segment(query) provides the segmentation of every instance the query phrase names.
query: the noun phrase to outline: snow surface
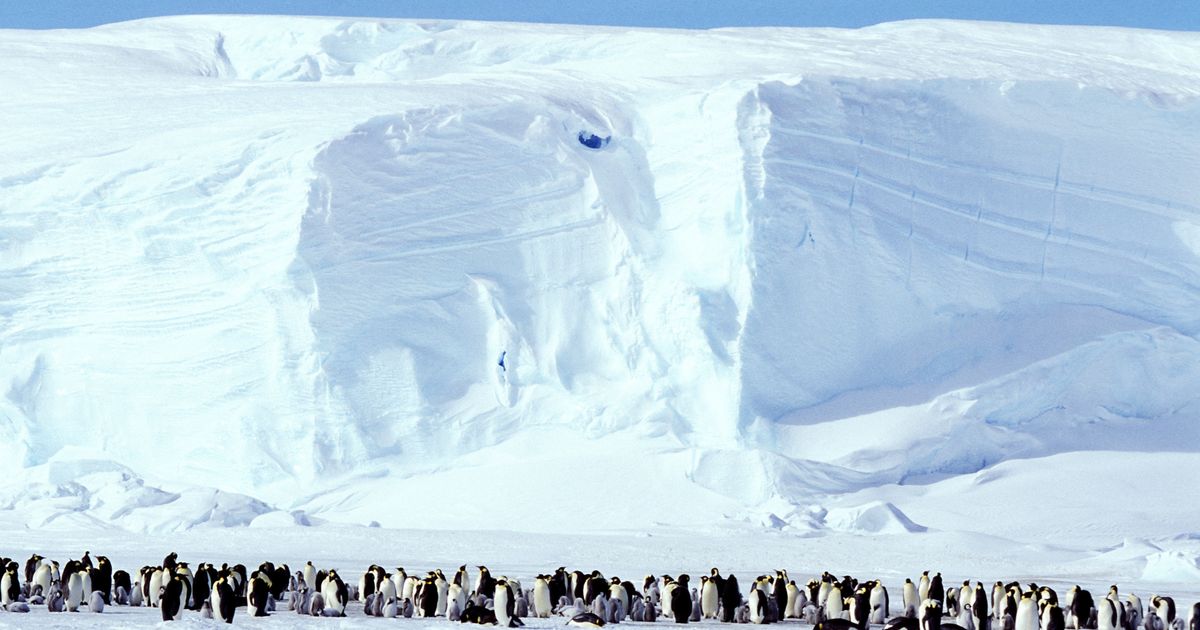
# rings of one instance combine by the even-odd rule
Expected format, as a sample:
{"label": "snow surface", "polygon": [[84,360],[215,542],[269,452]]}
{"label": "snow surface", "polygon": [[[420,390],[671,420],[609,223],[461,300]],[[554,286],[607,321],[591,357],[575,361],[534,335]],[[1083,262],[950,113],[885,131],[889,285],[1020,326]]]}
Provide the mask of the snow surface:
{"label": "snow surface", "polygon": [[[1200,551],[1190,497],[1200,463],[1200,34],[918,20],[860,29],[645,30],[541,25],[219,16],[164,18],[69,31],[0,30],[0,474],[0,530],[55,539],[72,531],[156,533],[244,525],[249,533],[296,525],[543,532],[733,532],[769,541],[825,540],[820,562],[848,559],[838,545],[905,556],[915,572],[929,553],[1015,554],[1052,575],[1113,571],[1137,580],[1194,580]],[[612,138],[599,149],[581,145],[581,134]]]}

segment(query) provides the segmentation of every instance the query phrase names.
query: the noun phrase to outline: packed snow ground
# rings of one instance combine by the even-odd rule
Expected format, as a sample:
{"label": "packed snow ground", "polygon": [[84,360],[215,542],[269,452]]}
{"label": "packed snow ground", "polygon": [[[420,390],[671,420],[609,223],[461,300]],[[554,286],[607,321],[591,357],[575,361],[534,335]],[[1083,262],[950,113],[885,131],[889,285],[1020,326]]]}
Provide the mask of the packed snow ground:
{"label": "packed snow ground", "polygon": [[[1021,564],[1031,573],[1190,581],[1200,575],[1196,520],[1186,492],[1200,481],[1200,107],[1200,35],[1116,29],[916,21],[859,29],[731,29],[706,32],[501,24],[218,16],[158,19],[73,31],[0,31],[0,391],[0,532],[32,552],[78,532],[120,540],[219,526],[266,545],[273,527],[293,527],[341,552],[372,523],[410,530],[745,537],[728,562],[759,566],[744,554],[779,543],[806,549],[815,566],[922,569],[937,562]],[[612,138],[599,150],[580,144],[580,132]]]}

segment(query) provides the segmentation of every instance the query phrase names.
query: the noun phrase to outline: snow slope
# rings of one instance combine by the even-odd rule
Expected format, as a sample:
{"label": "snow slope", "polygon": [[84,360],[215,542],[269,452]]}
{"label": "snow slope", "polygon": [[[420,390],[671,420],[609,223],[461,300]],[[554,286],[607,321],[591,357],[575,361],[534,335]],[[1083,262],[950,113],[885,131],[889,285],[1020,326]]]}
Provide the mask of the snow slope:
{"label": "snow slope", "polygon": [[[1200,302],[1200,36],[1191,33],[921,21],[859,29],[729,29],[699,32],[534,25],[220,16],[156,19],[75,31],[0,31],[5,126],[0,130],[0,465],[9,483],[1,496],[9,526],[165,531],[205,525],[352,523],[421,528],[440,518],[466,529],[593,531],[765,526],[807,536],[955,532],[1104,553],[1128,537],[1168,542],[1193,531],[1192,515],[1176,502],[1179,480],[1200,464]],[[1084,539],[1062,521],[1110,519]],[[1123,508],[1146,501],[1161,505],[1152,522]],[[994,509],[1037,515],[998,526]],[[579,133],[612,138],[598,151],[580,144]]]}

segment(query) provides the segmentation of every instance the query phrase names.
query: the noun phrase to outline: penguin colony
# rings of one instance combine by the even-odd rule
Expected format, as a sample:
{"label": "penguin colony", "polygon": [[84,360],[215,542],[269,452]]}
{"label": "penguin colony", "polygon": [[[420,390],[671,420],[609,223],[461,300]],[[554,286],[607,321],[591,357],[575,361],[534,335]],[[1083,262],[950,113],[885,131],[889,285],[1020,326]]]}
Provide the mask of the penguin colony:
{"label": "penguin colony", "polygon": [[199,563],[193,567],[171,552],[159,566],[143,566],[134,574],[114,569],[108,557],[84,555],[61,564],[36,554],[23,563],[0,556],[0,608],[11,613],[29,613],[32,606],[46,606],[49,612],[102,612],[109,606],[158,607],[164,622],[179,620],[187,613],[232,623],[235,615],[268,616],[285,607],[289,613],[319,617],[344,617],[352,601],[367,616],[386,618],[438,618],[465,623],[521,627],[525,618],[560,618],[568,625],[589,628],[624,622],[719,622],[764,624],[794,620],[820,630],[867,630],[872,626],[894,630],[1200,630],[1200,603],[1192,604],[1188,615],[1180,614],[1172,597],[1152,595],[1146,603],[1132,592],[1122,597],[1114,584],[1100,600],[1076,585],[1061,596],[1051,587],[1000,581],[987,588],[980,582],[963,581],[961,587],[946,586],[940,573],[923,573],[916,583],[905,579],[898,614],[893,616],[888,590],[880,581],[838,577],[827,572],[800,585],[783,570],[753,578],[745,593],[734,575],[722,576],[716,567],[694,584],[689,575],[647,575],[638,586],[628,580],[561,568],[534,578],[530,589],[508,576],[493,577],[487,568],[460,566],[450,578],[439,569],[421,574],[374,565],[350,584],[333,569],[319,569],[310,561],[298,570],[264,561],[253,572],[243,565]]}

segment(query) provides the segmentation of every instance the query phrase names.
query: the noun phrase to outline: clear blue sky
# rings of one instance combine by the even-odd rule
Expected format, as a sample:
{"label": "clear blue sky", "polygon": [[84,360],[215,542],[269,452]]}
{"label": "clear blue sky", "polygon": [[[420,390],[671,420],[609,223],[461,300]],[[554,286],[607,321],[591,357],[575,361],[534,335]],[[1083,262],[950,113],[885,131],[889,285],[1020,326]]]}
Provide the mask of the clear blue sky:
{"label": "clear blue sky", "polygon": [[48,28],[81,27],[152,16],[205,13],[240,13],[462,19],[695,28],[772,25],[858,27],[886,21],[914,18],[944,18],[1062,24],[1114,25],[1177,30],[1200,31],[1200,0],[599,0],[272,0],[0,0],[0,28]]}

